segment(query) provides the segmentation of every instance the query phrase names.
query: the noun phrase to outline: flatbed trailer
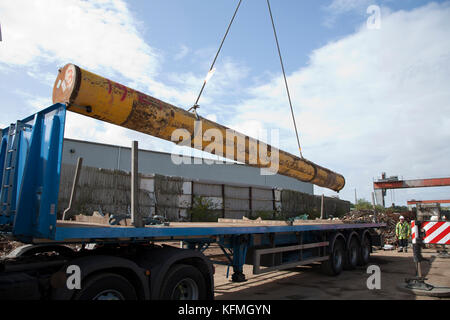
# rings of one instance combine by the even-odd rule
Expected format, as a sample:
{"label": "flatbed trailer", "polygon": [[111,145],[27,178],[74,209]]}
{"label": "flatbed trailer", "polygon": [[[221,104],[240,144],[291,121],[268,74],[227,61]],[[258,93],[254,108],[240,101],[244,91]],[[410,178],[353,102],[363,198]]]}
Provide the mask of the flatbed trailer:
{"label": "flatbed trailer", "polygon": [[[2,176],[0,222],[0,231],[9,238],[28,243],[12,252],[0,262],[0,299],[116,300],[139,299],[214,299],[214,262],[228,265],[233,270],[232,281],[244,282],[243,264],[251,264],[255,274],[320,262],[324,272],[330,275],[337,275],[344,269],[351,269],[368,263],[371,251],[378,235],[375,230],[385,224],[347,224],[331,221],[270,222],[232,221],[222,220],[216,223],[174,223],[141,227],[109,225],[58,220],[57,215],[59,186],[66,108],[65,104],[56,104],[2,130],[0,169]],[[202,252],[213,243],[218,244],[228,261],[210,261]],[[168,241],[176,245],[167,245]],[[76,250],[73,245],[81,247]]]}

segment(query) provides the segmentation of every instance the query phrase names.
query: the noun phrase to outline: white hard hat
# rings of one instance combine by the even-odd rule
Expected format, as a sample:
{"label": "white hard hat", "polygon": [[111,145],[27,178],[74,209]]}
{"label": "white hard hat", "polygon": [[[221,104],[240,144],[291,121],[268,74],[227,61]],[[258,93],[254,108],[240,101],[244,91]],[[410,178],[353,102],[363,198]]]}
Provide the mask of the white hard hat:
{"label": "white hard hat", "polygon": [[400,220],[405,218],[402,216],[399,217]]}

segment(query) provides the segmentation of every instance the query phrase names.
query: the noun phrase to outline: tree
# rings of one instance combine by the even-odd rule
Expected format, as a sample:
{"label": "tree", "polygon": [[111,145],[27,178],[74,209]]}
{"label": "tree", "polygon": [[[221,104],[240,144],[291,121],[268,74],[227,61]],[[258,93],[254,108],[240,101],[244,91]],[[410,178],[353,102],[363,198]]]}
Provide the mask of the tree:
{"label": "tree", "polygon": [[372,210],[373,208],[372,204],[368,201],[365,199],[358,199],[358,200],[355,206],[356,210]]}

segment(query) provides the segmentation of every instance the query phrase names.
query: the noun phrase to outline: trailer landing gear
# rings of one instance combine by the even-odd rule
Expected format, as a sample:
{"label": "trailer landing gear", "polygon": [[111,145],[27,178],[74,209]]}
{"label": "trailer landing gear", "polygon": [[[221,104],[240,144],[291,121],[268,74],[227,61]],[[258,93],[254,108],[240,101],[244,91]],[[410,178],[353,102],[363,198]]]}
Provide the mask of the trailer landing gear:
{"label": "trailer landing gear", "polygon": [[436,287],[432,285],[425,282],[428,278],[420,277],[415,277],[413,278],[409,278],[405,279],[405,283],[399,285],[399,289],[419,296],[445,297],[450,297],[450,287]]}
{"label": "trailer landing gear", "polygon": [[425,282],[426,278],[422,276],[421,262],[425,261],[429,262],[429,260],[424,258],[421,253],[421,242],[417,243],[414,243],[413,246],[414,259],[416,267],[416,277],[410,278],[405,279],[404,283],[399,285],[399,289],[417,295],[421,296],[444,297],[450,297],[450,288],[446,287],[436,287],[432,285]]}
{"label": "trailer landing gear", "polygon": [[246,282],[247,280],[244,273],[242,271],[238,271],[234,270],[234,272],[232,276],[232,282],[233,282],[237,283]]}
{"label": "trailer landing gear", "polygon": [[[422,276],[421,265],[421,261],[429,261],[420,256],[415,259],[420,257],[420,261],[416,261],[416,277],[411,278],[407,278],[403,284],[400,284],[399,289],[419,296],[445,297],[450,297],[450,288],[446,287],[436,287],[424,281],[429,279]],[[420,248],[419,253],[420,255]]]}
{"label": "trailer landing gear", "polygon": [[233,256],[232,261],[233,269],[232,282],[237,282],[235,283],[243,282],[247,281],[243,272],[243,267],[245,263],[246,259],[247,252],[249,245],[249,236],[237,236],[232,238],[233,248]]}

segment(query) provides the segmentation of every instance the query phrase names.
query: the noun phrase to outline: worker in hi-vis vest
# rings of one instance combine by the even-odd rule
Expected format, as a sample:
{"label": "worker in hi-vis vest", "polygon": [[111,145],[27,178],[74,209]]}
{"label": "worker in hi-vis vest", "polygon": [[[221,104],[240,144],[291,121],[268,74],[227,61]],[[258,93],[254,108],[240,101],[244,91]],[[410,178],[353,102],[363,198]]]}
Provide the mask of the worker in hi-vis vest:
{"label": "worker in hi-vis vest", "polygon": [[400,215],[399,221],[396,226],[396,236],[398,240],[398,252],[403,252],[403,248],[407,253],[408,241],[409,237],[410,239],[411,233],[411,229],[409,223],[405,221],[404,217]]}

